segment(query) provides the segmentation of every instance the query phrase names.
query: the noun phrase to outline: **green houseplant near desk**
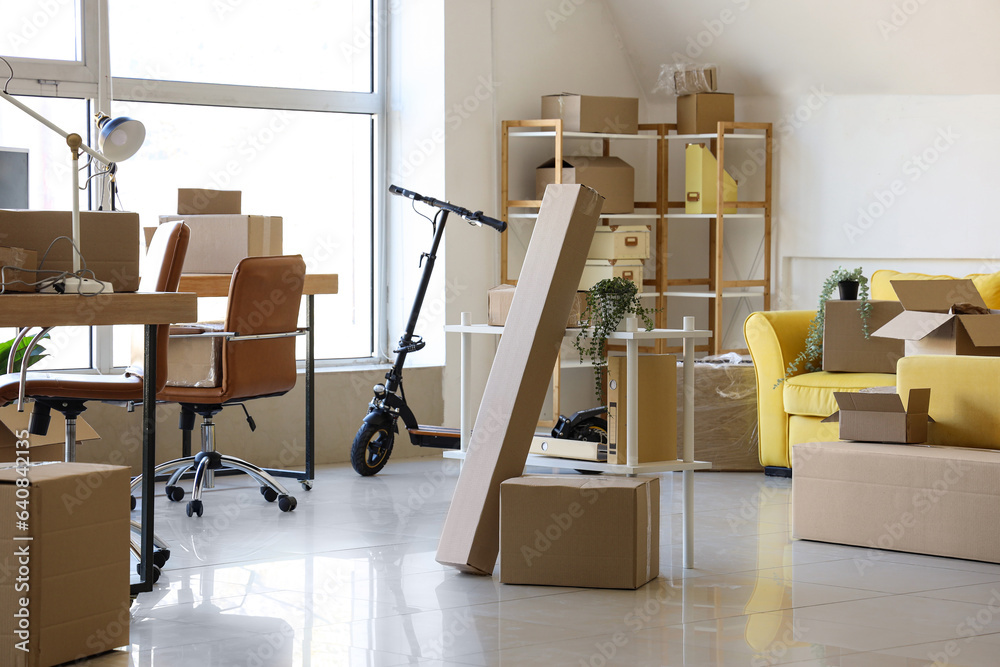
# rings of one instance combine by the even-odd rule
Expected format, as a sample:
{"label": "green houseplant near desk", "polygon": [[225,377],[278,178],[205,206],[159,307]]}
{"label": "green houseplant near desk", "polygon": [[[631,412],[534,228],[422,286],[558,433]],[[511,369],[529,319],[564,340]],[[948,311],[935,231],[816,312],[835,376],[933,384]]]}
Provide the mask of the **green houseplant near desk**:
{"label": "green houseplant near desk", "polygon": [[[13,372],[20,372],[25,352],[32,342],[38,335],[33,336],[26,336],[22,339],[15,352]],[[49,338],[49,334],[45,333],[39,338],[39,342],[32,351],[27,363],[29,368],[47,356],[45,349],[41,341]],[[11,339],[0,343],[0,373],[5,373],[6,371],[14,341],[15,340]]]}
{"label": "green houseplant near desk", "polygon": [[651,317],[656,311],[643,306],[639,297],[637,284],[631,280],[615,277],[597,282],[587,294],[587,310],[584,315],[582,328],[574,340],[574,346],[580,354],[582,361],[585,357],[590,360],[594,373],[594,383],[595,393],[599,404],[606,404],[604,386],[604,373],[607,366],[607,357],[606,352],[608,336],[619,329],[625,318],[634,313],[637,318],[641,319],[647,331],[653,329],[655,325]]}

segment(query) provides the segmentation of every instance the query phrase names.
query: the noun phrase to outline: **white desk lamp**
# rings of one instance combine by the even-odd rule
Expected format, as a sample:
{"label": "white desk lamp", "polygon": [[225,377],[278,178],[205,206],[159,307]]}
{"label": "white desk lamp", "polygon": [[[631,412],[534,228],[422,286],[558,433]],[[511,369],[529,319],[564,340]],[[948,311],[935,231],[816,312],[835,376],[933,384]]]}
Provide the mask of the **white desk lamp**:
{"label": "white desk lamp", "polygon": [[[71,152],[72,166],[72,186],[73,190],[72,229],[71,236],[77,249],[72,253],[74,274],[78,274],[81,268],[79,249],[81,245],[79,193],[79,156],[81,150],[99,162],[107,166],[126,160],[134,155],[142,145],[145,137],[145,129],[141,122],[126,117],[112,118],[102,113],[97,113],[97,124],[100,131],[98,139],[98,152],[84,145],[81,135],[67,132],[5,92],[0,91],[0,96],[66,139]],[[77,275],[68,277],[64,280],[60,291],[68,293],[82,293],[107,292],[111,290],[111,284],[95,280],[82,278]]]}

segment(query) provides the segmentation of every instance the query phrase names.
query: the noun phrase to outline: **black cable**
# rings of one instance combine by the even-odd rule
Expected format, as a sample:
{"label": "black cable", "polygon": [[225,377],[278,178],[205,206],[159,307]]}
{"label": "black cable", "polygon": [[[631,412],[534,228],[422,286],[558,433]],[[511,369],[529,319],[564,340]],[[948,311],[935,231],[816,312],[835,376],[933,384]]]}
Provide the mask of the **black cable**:
{"label": "black cable", "polygon": [[8,93],[8,86],[14,75],[14,71],[13,68],[7,59],[0,55],[0,60],[2,60],[8,67],[10,71],[10,75],[7,79],[4,85],[3,90],[4,94]]}

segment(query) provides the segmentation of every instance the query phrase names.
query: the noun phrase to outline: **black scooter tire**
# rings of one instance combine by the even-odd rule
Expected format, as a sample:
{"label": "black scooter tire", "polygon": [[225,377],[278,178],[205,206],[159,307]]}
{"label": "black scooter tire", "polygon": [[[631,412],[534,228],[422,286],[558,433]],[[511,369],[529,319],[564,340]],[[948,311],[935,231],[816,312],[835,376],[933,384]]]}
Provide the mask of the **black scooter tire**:
{"label": "black scooter tire", "polygon": [[[394,439],[391,423],[381,424],[364,423],[358,431],[352,444],[351,451],[351,461],[353,469],[361,476],[373,476],[382,470],[391,455]],[[377,447],[372,446],[373,441],[380,441]]]}

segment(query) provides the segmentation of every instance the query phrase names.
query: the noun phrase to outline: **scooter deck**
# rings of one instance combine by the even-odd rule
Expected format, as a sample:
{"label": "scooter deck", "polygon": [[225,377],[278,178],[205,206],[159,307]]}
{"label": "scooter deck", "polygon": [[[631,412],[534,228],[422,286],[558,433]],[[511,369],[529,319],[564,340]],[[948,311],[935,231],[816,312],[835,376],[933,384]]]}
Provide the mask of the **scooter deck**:
{"label": "scooter deck", "polygon": [[431,447],[443,449],[460,449],[460,439],[461,435],[459,429],[451,427],[424,425],[418,425],[417,428],[407,429],[412,444],[423,447]]}

